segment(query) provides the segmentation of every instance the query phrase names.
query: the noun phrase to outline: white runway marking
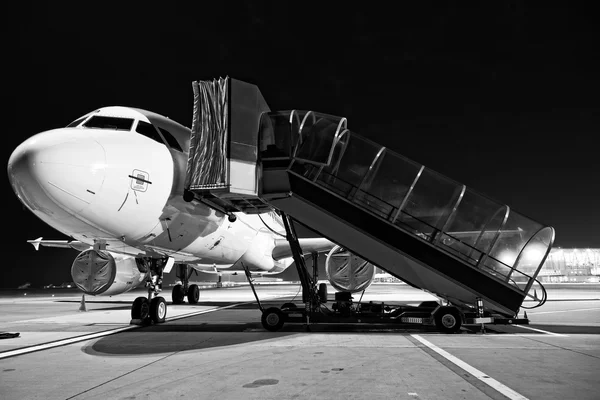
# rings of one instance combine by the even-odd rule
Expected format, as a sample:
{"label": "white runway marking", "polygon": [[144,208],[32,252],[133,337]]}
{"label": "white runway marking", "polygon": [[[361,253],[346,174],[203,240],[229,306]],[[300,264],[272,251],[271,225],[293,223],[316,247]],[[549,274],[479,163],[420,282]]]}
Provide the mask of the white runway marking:
{"label": "white runway marking", "polygon": [[[11,357],[48,349],[71,344],[79,342],[98,338],[129,330],[135,329],[143,327],[143,325],[130,325],[123,327],[74,337],[26,347],[7,351],[0,353],[0,360]],[[202,310],[181,315],[169,318],[167,318],[165,322],[173,321],[193,316],[226,309],[246,304],[250,304],[253,302],[247,302],[245,303],[238,303],[226,306],[206,310]]]}
{"label": "white runway marking", "polygon": [[418,335],[412,334],[411,336],[446,359],[469,373],[482,382],[488,385],[502,394],[512,400],[527,400],[529,399],[492,378],[468,364],[435,345]]}
{"label": "white runway marking", "polygon": [[16,356],[38,351],[52,348],[66,345],[82,341],[93,339],[140,327],[135,325],[125,327],[119,328],[101,332],[94,333],[56,341],[27,347],[8,351],[0,353],[0,359]]}
{"label": "white runway marking", "polygon": [[532,315],[537,315],[546,314],[572,312],[583,311],[600,310],[600,308],[596,307],[598,308],[588,308],[580,309],[564,310],[552,311],[532,312],[528,314]]}
{"label": "white runway marking", "polygon": [[[497,338],[516,337],[540,337],[540,333],[524,333],[520,334],[516,333],[501,333],[503,334],[493,335],[486,335],[486,338]],[[568,337],[568,335],[558,334],[553,334],[553,336],[561,336]]]}
{"label": "white runway marking", "polygon": [[569,335],[560,334],[547,331],[539,329],[529,327],[517,324],[513,324],[513,326],[516,326],[521,328],[530,330],[542,333],[549,335],[563,337],[567,336]]}

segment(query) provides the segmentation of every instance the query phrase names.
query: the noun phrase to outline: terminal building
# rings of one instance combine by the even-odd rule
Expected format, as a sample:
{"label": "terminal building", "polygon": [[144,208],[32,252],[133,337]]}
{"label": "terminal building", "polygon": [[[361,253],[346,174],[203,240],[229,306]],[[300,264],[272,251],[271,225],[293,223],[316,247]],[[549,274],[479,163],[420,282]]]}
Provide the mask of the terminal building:
{"label": "terminal building", "polygon": [[[600,283],[600,248],[561,248],[557,247],[552,249],[545,261],[537,277],[543,283],[576,283],[581,282]],[[373,282],[401,282],[400,280],[378,269]]]}
{"label": "terminal building", "polygon": [[538,278],[541,282],[600,282],[600,248],[593,249],[573,248],[568,249],[558,248],[553,248],[549,254],[539,273]]}

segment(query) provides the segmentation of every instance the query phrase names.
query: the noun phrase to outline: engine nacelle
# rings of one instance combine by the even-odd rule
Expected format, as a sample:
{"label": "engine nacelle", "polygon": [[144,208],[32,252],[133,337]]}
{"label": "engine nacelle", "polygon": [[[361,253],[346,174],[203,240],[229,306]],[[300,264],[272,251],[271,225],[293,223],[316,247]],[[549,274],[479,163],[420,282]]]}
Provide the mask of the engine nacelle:
{"label": "engine nacelle", "polygon": [[257,269],[263,271],[269,271],[273,270],[275,266],[275,262],[272,255],[275,244],[270,233],[265,231],[259,231],[254,238],[247,250],[242,256],[239,261],[243,263],[252,270]]}
{"label": "engine nacelle", "polygon": [[91,250],[82,251],[75,259],[72,265],[71,272],[72,279],[79,289],[86,294],[93,295],[111,296],[124,293],[136,287],[145,280],[147,270],[142,264],[138,268],[138,263],[134,257],[114,253],[104,250]]}
{"label": "engine nacelle", "polygon": [[330,251],[327,256],[326,261],[325,268],[328,280],[333,287],[339,291],[352,293],[365,290],[372,282],[375,276],[376,269],[374,265],[355,255],[341,247],[336,245]]}

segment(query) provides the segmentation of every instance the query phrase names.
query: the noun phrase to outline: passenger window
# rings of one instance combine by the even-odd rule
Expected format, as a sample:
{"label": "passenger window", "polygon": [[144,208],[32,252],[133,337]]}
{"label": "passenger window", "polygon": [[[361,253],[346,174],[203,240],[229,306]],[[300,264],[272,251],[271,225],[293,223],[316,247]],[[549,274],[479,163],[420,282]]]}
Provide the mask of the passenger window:
{"label": "passenger window", "polygon": [[164,143],[162,139],[156,130],[154,126],[149,123],[143,121],[139,121],[137,126],[136,129],[137,132],[158,142],[164,145]]}
{"label": "passenger window", "polygon": [[109,129],[118,130],[130,130],[132,126],[134,120],[129,118],[112,117],[104,116],[93,116],[87,121],[83,124],[84,127],[91,128]]}
{"label": "passenger window", "polygon": [[183,152],[182,148],[181,147],[173,135],[168,131],[162,128],[158,127],[158,128],[162,134],[164,136],[170,147],[181,152]]}

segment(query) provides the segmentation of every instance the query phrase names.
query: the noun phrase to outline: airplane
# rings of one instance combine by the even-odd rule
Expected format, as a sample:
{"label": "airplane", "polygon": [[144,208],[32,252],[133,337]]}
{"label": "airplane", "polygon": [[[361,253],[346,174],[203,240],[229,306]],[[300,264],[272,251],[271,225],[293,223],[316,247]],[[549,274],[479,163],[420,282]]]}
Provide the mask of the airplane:
{"label": "airplane", "polygon": [[[272,274],[281,272],[292,264],[293,258],[281,217],[275,210],[260,214],[222,213],[195,199],[183,199],[185,177],[191,129],[164,116],[144,109],[121,106],[101,107],[86,114],[64,127],[35,134],[19,145],[10,156],[7,169],[12,188],[22,203],[41,220],[74,240],[28,240],[37,250],[42,246],[76,249],[79,253],[71,266],[72,280],[82,293],[94,296],[112,296],[127,292],[144,284],[148,289],[148,296],[141,296],[132,301],[131,320],[164,323],[167,312],[167,302],[161,295],[163,273],[169,273],[174,266],[181,283],[172,287],[172,304],[181,304],[187,296],[188,303],[195,304],[199,301],[199,287],[189,282],[193,270],[221,274],[244,272],[248,274]],[[330,251],[336,245],[326,238],[299,238],[303,252],[312,254]]]}

